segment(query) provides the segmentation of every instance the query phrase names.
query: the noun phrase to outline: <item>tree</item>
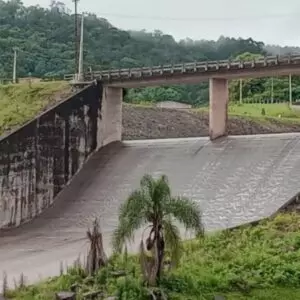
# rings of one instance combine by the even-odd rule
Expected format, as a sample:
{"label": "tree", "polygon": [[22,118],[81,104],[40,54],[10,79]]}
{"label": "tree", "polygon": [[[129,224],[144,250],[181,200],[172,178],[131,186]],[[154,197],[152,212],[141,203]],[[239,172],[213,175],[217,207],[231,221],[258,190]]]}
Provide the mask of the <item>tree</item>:
{"label": "tree", "polygon": [[[264,78],[246,78],[248,79],[243,79],[242,84],[242,93],[244,98],[251,97],[255,94],[260,94],[265,91],[264,82],[265,84],[266,79]],[[241,84],[240,80],[232,80],[229,87],[230,91],[230,97],[233,101],[237,102],[239,100],[240,94],[240,84]],[[245,61],[250,61],[262,58],[263,56],[261,55],[248,52],[246,52],[239,55],[235,58],[236,60]]]}
{"label": "tree", "polygon": [[[230,59],[247,52],[253,55],[265,55],[267,50],[269,54],[300,52],[300,48],[294,47],[265,46],[261,41],[256,41],[251,38],[244,39],[221,36],[217,41],[184,39],[178,42],[173,37],[158,30],[151,32],[145,30],[137,31],[127,31],[116,28],[105,19],[89,13],[85,19],[84,67],[86,71],[91,65],[94,71],[112,68],[131,68],[143,66],[154,66],[166,64],[176,64],[184,62]],[[74,16],[63,2],[59,0],[50,0],[49,10],[39,6],[24,6],[20,0],[10,0],[6,1],[0,0],[0,78],[12,78],[13,56],[12,48],[18,46],[19,50],[18,59],[18,77],[27,77],[29,72],[34,77],[48,77],[63,78],[64,74],[74,72],[75,65],[74,54]],[[208,83],[200,83],[196,85],[171,86],[164,88],[159,87],[143,92],[139,90],[134,90],[128,94],[127,100],[131,102],[148,100],[155,101],[162,99],[184,102],[198,106],[208,103]],[[246,92],[247,84],[243,81],[243,96]],[[239,85],[237,84],[236,96],[239,96]],[[260,90],[253,96],[260,97]],[[274,97],[276,97],[276,86],[274,85]],[[293,76],[293,84],[298,81]],[[260,88],[265,82],[261,80]],[[299,92],[294,96],[299,97]]]}
{"label": "tree", "polygon": [[[172,197],[168,178],[164,175],[156,180],[151,175],[144,175],[140,182],[140,187],[132,193],[121,207],[119,214],[119,224],[114,233],[112,242],[114,250],[120,253],[128,240],[132,239],[135,231],[143,227],[145,228],[141,239],[140,248],[140,256],[141,264],[144,276],[149,285],[153,286],[159,283],[166,251],[170,254],[170,262],[173,267],[179,262],[181,246],[181,240],[179,230],[173,223],[176,220],[183,224],[187,230],[194,230],[198,236],[202,236],[204,232],[201,216],[201,212],[194,202],[187,198],[183,197]],[[144,241],[145,230],[149,230],[148,238]],[[147,255],[146,250],[151,252],[151,256]]]}

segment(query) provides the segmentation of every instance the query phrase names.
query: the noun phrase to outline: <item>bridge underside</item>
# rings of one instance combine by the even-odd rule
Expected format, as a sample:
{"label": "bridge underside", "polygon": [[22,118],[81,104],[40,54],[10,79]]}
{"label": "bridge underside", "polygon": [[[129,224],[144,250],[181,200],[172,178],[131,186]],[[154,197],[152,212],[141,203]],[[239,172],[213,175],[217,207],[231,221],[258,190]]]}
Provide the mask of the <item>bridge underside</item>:
{"label": "bridge underside", "polygon": [[31,222],[20,227],[0,234],[0,273],[6,270],[10,279],[22,272],[32,280],[37,280],[39,275],[44,276],[55,275],[59,270],[59,261],[70,261],[76,258],[79,252],[84,252],[86,244],[85,237],[86,230],[96,216],[100,218],[104,236],[104,242],[108,250],[110,236],[117,223],[117,214],[119,206],[133,188],[137,187],[141,176],[148,172],[154,175],[165,174],[169,176],[173,193],[188,196],[195,200],[202,209],[205,226],[210,231],[235,226],[269,216],[300,191],[299,177],[300,163],[300,133],[269,136],[233,137],[212,142],[205,138],[192,139],[155,141],[140,141],[111,144],[95,154],[58,198],[53,207]]}

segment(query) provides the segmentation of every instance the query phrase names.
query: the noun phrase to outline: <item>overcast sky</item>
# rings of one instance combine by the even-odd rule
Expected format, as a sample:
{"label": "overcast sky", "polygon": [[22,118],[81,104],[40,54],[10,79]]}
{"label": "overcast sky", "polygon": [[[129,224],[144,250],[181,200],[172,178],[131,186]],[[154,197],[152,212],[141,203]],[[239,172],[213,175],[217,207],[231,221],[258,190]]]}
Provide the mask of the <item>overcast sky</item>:
{"label": "overcast sky", "polygon": [[[257,40],[261,40],[267,43],[285,45],[291,45],[300,46],[300,0],[203,0],[152,0],[148,1],[144,0],[109,0],[105,1],[93,0],[80,0],[79,5],[79,12],[84,11],[92,12],[107,19],[115,26],[124,29],[144,29],[151,30],[158,29],[166,33],[172,34],[177,39],[189,37],[193,39],[216,39],[221,35],[246,38],[251,37]],[[49,7],[50,0],[23,0],[24,5],[34,5],[38,4],[45,7]],[[73,8],[72,0],[62,0],[69,8]]]}

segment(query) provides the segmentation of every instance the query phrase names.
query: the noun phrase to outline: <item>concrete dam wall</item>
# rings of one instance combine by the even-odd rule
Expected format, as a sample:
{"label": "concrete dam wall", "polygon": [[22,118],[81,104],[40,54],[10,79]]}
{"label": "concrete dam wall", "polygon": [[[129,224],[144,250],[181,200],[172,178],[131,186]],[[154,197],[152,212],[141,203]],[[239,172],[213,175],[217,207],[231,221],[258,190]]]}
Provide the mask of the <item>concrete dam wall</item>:
{"label": "concrete dam wall", "polygon": [[[56,196],[79,170],[88,158],[95,150],[108,143],[121,138],[121,128],[116,120],[121,119],[122,91],[112,88],[105,88],[99,83],[88,87],[44,113],[6,137],[0,139],[0,228],[14,227],[30,220],[38,215],[52,204]],[[113,124],[108,122],[114,114],[116,118]],[[109,102],[107,97],[118,95]]]}

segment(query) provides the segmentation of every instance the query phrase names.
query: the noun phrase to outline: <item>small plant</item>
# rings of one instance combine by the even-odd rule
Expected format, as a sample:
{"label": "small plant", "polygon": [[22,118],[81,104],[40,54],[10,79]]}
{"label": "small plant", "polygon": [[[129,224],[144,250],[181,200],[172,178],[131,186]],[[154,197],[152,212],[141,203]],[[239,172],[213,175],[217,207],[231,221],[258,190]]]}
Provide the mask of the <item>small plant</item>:
{"label": "small plant", "polygon": [[21,289],[25,287],[25,277],[23,273],[20,274],[19,283],[19,288]]}
{"label": "small plant", "polygon": [[266,114],[265,108],[262,108],[261,113],[261,115],[265,116]]}
{"label": "small plant", "polygon": [[64,269],[63,262],[60,262],[60,275],[63,275],[64,273]]}
{"label": "small plant", "polygon": [[8,288],[8,284],[7,273],[5,272],[3,272],[3,276],[2,289],[2,293],[5,298]]}

